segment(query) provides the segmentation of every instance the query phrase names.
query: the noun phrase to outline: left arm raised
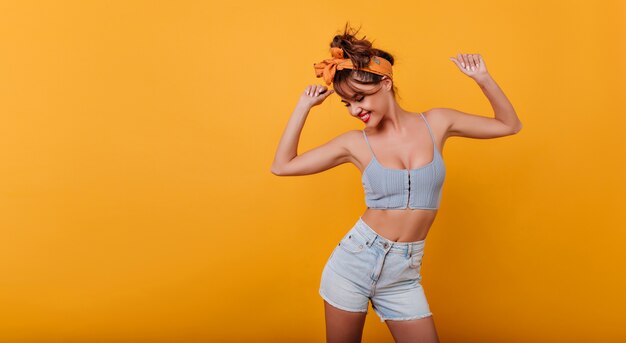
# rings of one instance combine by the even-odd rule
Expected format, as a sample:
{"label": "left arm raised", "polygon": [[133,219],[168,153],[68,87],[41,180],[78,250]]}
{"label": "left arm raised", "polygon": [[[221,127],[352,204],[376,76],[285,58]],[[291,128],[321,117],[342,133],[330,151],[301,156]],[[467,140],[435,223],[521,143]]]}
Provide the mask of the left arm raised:
{"label": "left arm raised", "polygon": [[483,139],[494,138],[511,135],[518,133],[522,129],[522,124],[509,100],[491,76],[487,76],[476,81],[490,102],[494,110],[495,118],[490,118],[482,116],[466,113],[449,108],[437,108],[432,110],[448,120],[448,129],[447,136],[457,136]]}

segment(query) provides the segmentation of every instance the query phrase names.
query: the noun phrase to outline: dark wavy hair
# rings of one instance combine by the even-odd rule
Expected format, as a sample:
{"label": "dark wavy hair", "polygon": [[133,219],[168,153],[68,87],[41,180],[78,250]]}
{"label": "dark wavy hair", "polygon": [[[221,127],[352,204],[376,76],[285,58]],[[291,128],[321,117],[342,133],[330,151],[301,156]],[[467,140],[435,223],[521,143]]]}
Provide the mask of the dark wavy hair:
{"label": "dark wavy hair", "polygon": [[[393,66],[394,62],[394,57],[388,52],[372,47],[372,42],[365,39],[366,35],[359,39],[355,36],[361,29],[354,30],[347,21],[343,34],[335,35],[329,47],[337,47],[342,49],[344,53],[343,58],[349,58],[357,69],[347,69],[337,70],[334,76],[333,83],[333,88],[338,95],[346,99],[355,99],[363,95],[370,95],[375,93],[381,88],[378,87],[369,92],[364,92],[354,87],[355,84],[374,85],[380,84],[383,76],[358,69],[368,66],[370,61],[371,57],[376,56],[381,57],[389,61]],[[396,98],[397,89],[394,83],[392,89],[392,93]]]}

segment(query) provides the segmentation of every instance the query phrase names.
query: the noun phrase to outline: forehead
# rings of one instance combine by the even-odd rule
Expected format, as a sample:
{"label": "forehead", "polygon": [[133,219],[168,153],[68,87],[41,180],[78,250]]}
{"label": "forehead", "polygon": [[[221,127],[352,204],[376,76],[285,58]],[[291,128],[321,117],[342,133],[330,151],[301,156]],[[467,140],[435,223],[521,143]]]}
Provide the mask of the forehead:
{"label": "forehead", "polygon": [[346,83],[335,86],[335,89],[340,97],[342,102],[346,102],[345,103],[359,99],[363,96],[371,93],[370,87],[363,85],[355,85],[354,83],[348,84]]}

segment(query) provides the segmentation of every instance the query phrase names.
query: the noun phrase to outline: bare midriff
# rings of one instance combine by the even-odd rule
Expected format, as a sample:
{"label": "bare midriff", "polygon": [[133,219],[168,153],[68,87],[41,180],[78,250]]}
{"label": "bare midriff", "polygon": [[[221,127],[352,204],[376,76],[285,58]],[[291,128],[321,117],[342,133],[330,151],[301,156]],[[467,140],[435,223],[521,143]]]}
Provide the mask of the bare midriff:
{"label": "bare midriff", "polygon": [[368,208],[361,217],[363,221],[381,236],[392,241],[399,242],[411,242],[423,240],[425,239],[432,224],[436,216],[438,210],[426,209],[378,209]]}

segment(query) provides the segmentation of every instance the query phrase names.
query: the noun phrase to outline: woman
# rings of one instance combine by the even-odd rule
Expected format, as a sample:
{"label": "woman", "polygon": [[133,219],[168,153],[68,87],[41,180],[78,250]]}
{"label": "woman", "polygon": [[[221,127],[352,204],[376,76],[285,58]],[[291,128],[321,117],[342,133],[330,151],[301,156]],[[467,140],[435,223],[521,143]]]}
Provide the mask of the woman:
{"label": "woman", "polygon": [[[361,171],[367,209],[336,246],[323,269],[319,292],[324,300],[327,342],[360,342],[370,299],[373,308],[381,320],[386,323],[396,342],[439,342],[431,312],[422,287],[420,272],[426,237],[438,211],[445,175],[445,167],[441,151],[447,138],[454,136],[485,139],[511,135],[520,131],[522,125],[509,101],[489,74],[481,56],[477,54],[463,54],[451,59],[462,72],[476,81],[493,106],[495,118],[474,115],[447,108],[435,108],[416,113],[402,109],[397,103],[392,70],[394,59],[389,53],[372,47],[369,41],[357,38],[347,24],[343,35],[336,35],[330,45],[332,57],[314,65],[317,78],[322,76],[327,86],[333,84],[334,91],[323,85],[308,85],[301,96],[281,138],[271,170],[279,176],[315,174],[347,162],[353,163]],[[364,129],[345,132],[325,144],[299,155],[296,151],[300,134],[310,109],[319,104],[336,91],[352,116],[364,124]]]}

